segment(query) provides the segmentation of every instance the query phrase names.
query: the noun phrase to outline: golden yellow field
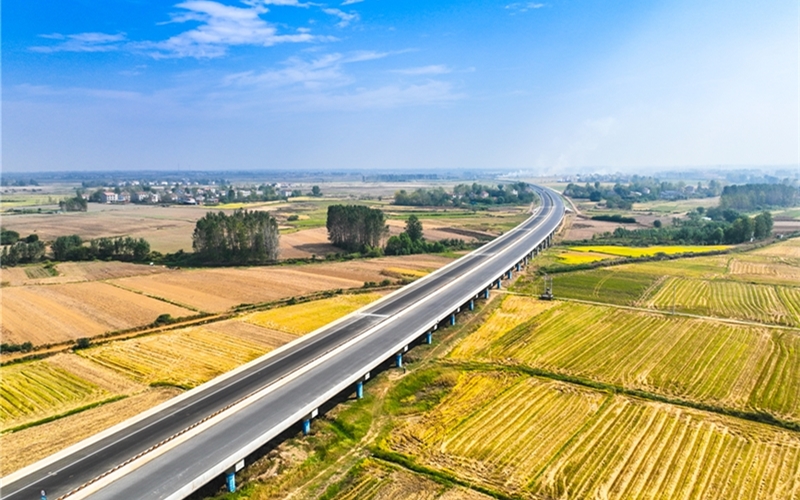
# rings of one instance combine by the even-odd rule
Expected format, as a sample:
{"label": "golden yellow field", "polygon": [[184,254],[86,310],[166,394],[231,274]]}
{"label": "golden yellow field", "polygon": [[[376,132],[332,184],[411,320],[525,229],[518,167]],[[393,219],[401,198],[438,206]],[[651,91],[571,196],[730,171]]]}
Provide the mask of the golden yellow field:
{"label": "golden yellow field", "polygon": [[63,342],[83,337],[93,337],[107,332],[151,324],[161,314],[171,314],[174,318],[197,314],[190,310],[160,301],[101,282],[91,282],[60,285],[9,287],[2,288],[2,333],[4,342],[19,343],[29,341],[36,345]]}
{"label": "golden yellow field", "polygon": [[700,280],[680,278],[668,278],[654,295],[646,303],[647,307],[663,310],[671,310],[674,304],[676,311],[702,315],[722,317],[793,326],[800,326],[800,287],[793,287],[751,284],[733,281],[713,280]]}
{"label": "golden yellow field", "polygon": [[2,460],[0,460],[0,475],[4,476],[106,429],[159,404],[177,395],[180,390],[173,388],[153,388],[119,401],[109,403],[86,411],[37,426],[10,433],[0,435],[0,449],[2,449]]}
{"label": "golden yellow field", "polygon": [[492,498],[477,492],[463,487],[452,485],[446,486],[420,475],[382,461],[368,458],[358,464],[352,473],[341,482],[340,491],[330,500],[394,500],[398,499],[419,500],[488,500]]}
{"label": "golden yellow field", "polygon": [[608,254],[585,251],[578,251],[569,250],[565,251],[562,251],[556,256],[559,263],[570,265],[574,265],[585,264],[613,258],[614,257]]}
{"label": "golden yellow field", "polygon": [[441,470],[499,492],[524,498],[706,498],[710,499],[749,498],[796,500],[800,495],[800,438],[797,434],[714,414],[629,398],[532,377],[493,372],[462,372],[455,387],[438,406],[420,418],[412,418],[393,431],[386,444],[425,466]]}
{"label": "golden yellow field", "polygon": [[266,328],[285,332],[300,335],[313,331],[380,298],[383,294],[375,293],[366,294],[341,295],[330,298],[254,313],[243,317],[244,321]]}
{"label": "golden yellow field", "polygon": [[610,246],[586,246],[570,247],[570,251],[599,253],[625,257],[635,257],[652,256],[661,253],[669,255],[680,254],[699,253],[725,250],[731,247],[724,245],[710,245],[706,246],[660,246],[638,247]]}
{"label": "golden yellow field", "polygon": [[166,333],[115,342],[79,351],[80,355],[102,366],[120,373],[138,382],[148,384],[164,384],[185,387],[193,387],[249,361],[271,350],[271,348],[252,341],[198,327],[191,327]]}
{"label": "golden yellow field", "polygon": [[109,398],[112,394],[96,385],[44,360],[35,361],[2,367],[0,382],[0,421],[4,430],[54,414],[67,411]]}
{"label": "golden yellow field", "polygon": [[[477,331],[471,334],[453,349],[449,357],[454,360],[526,365],[554,373],[584,377],[604,383],[743,410],[763,412],[788,420],[800,421],[800,335],[793,332],[585,304],[549,302],[552,306],[537,306],[538,300],[509,296]],[[525,308],[526,299],[531,305]]]}
{"label": "golden yellow field", "polygon": [[800,238],[794,238],[754,251],[753,253],[761,255],[800,260]]}

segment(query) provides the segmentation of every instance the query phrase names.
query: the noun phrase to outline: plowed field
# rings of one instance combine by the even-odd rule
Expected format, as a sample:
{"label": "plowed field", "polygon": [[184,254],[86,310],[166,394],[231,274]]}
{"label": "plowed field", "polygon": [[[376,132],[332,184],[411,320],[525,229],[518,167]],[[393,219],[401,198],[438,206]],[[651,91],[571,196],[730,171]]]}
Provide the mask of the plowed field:
{"label": "plowed field", "polygon": [[160,315],[165,313],[177,317],[193,315],[195,312],[100,282],[45,286],[6,287],[2,289],[2,330],[4,342],[19,343],[29,341],[36,345],[64,342],[83,337],[93,337],[107,332],[151,324]]}

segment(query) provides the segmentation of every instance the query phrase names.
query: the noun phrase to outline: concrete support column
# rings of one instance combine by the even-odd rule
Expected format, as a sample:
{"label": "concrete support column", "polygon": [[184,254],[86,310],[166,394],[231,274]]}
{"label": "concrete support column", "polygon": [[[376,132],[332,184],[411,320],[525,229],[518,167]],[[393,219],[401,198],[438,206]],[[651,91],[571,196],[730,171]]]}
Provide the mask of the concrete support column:
{"label": "concrete support column", "polygon": [[302,425],[302,431],[304,436],[306,436],[310,434],[311,428],[311,420],[308,418],[303,420]]}
{"label": "concrete support column", "polygon": [[358,381],[356,387],[356,393],[357,399],[362,399],[363,397],[363,381]]}
{"label": "concrete support column", "polygon": [[426,333],[426,343],[430,345],[431,343],[432,345],[432,331],[431,333],[430,331]]}
{"label": "concrete support column", "polygon": [[240,460],[230,469],[226,473],[226,483],[228,491],[232,493],[236,491],[235,473],[243,469],[244,467],[244,460]]}
{"label": "concrete support column", "polygon": [[521,263],[517,263],[515,267],[516,271],[519,272],[521,271]]}
{"label": "concrete support column", "polygon": [[489,288],[486,288],[484,291],[484,299],[489,299],[490,293]]}
{"label": "concrete support column", "polygon": [[452,313],[450,317],[450,325],[452,326],[456,324],[456,317],[455,313]]}
{"label": "concrete support column", "polygon": [[472,311],[474,310],[474,299],[471,299],[469,303],[469,310]]}
{"label": "concrete support column", "polygon": [[395,366],[398,368],[402,368],[403,364],[403,356],[402,351],[401,353],[397,353],[395,356]]}
{"label": "concrete support column", "polygon": [[513,277],[513,272],[512,270],[508,270],[506,274],[508,280],[511,280]]}
{"label": "concrete support column", "polygon": [[502,286],[501,278],[498,278],[496,282],[496,285],[499,290],[500,288],[501,290]]}

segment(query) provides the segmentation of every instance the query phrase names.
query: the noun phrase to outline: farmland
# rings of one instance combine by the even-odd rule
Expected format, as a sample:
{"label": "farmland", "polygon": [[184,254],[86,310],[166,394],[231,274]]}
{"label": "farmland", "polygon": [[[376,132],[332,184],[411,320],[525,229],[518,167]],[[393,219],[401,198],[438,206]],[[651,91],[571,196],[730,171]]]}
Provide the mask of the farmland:
{"label": "farmland", "polygon": [[660,246],[638,247],[612,246],[585,246],[570,247],[569,250],[577,252],[588,252],[612,255],[623,257],[634,257],[653,256],[659,254],[673,255],[678,254],[687,254],[720,251],[730,248],[729,246],[721,245],[709,245],[707,246]]}
{"label": "farmland", "polygon": [[0,417],[2,417],[2,428],[5,429],[29,422],[48,415],[69,410],[109,398],[111,394],[100,387],[61,368],[44,361],[36,361],[3,368],[0,384]]}
{"label": "farmland", "polygon": [[80,351],[80,355],[100,365],[144,384],[169,385],[187,388],[193,387],[249,361],[263,354],[269,350],[255,342],[220,333],[207,330],[201,327],[191,327],[173,332],[116,342]]}
{"label": "farmland", "polygon": [[544,309],[533,299],[510,297],[489,318],[487,325],[507,325],[497,328],[482,327],[455,347],[450,358],[461,361],[481,360],[493,363],[525,365],[548,372],[583,378],[628,389],[650,392],[691,401],[745,411],[764,412],[786,420],[800,421],[800,337],[797,333],[682,317],[575,303],[564,303]]}
{"label": "farmland", "polygon": [[93,338],[112,332],[150,325],[160,314],[168,314],[175,318],[194,316],[201,312],[223,312],[244,304],[258,304],[327,290],[361,288],[364,283],[416,279],[448,263],[451,259],[433,255],[381,258],[364,261],[324,262],[300,266],[280,266],[178,270],[116,262],[93,262],[63,263],[56,265],[59,276],[31,279],[20,267],[3,271],[3,279],[9,283],[1,289],[2,328],[4,342],[16,343],[31,342],[36,346],[68,342],[82,337]]}
{"label": "farmland", "polygon": [[800,287],[792,287],[749,284],[731,281],[699,280],[680,278],[670,278],[662,285],[657,293],[644,303],[649,307],[668,311],[674,303],[675,310],[693,314],[732,318],[800,327]]}
{"label": "farmland", "polygon": [[243,317],[243,321],[267,328],[297,335],[301,335],[315,330],[378,299],[382,295],[375,293],[370,294],[344,295],[315,301],[308,303],[289,306],[251,314]]}
{"label": "farmland", "polygon": [[379,282],[387,278],[384,271],[388,268],[400,267],[426,273],[447,263],[451,259],[435,256],[422,256],[421,258],[403,257],[392,257],[353,262],[322,263],[297,266],[282,266],[239,268],[223,268],[188,270],[150,276],[141,276],[112,280],[119,286],[199,310],[210,312],[221,312],[242,304],[255,304],[332,289],[360,288],[366,281]]}
{"label": "farmland", "polygon": [[6,287],[2,288],[2,328],[4,342],[20,343],[29,341],[36,345],[64,342],[83,337],[94,337],[110,331],[126,329],[151,324],[160,314],[169,314],[175,317],[195,315],[194,311],[135,293],[101,282],[87,282],[61,285]]}
{"label": "farmland", "polygon": [[439,405],[419,418],[411,419],[396,427],[385,445],[424,466],[440,470],[498,492],[528,498],[599,498],[756,498],[796,499],[800,493],[800,439],[797,434],[717,415],[615,395],[528,376],[494,372],[461,372],[453,389]]}

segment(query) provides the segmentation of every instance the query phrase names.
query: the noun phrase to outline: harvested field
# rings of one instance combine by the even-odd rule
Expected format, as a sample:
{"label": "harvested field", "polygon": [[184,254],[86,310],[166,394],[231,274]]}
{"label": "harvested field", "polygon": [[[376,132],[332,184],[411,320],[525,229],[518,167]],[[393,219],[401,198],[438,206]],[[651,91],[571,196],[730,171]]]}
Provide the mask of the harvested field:
{"label": "harvested field", "polygon": [[[506,306],[505,302],[477,331],[466,338],[451,353],[450,358],[466,361],[477,360],[525,365],[553,372],[588,378],[600,382],[741,410],[764,412],[787,420],[800,421],[800,336],[792,332],[770,330],[696,319],[574,303],[564,303],[539,313],[527,310],[515,301]],[[496,316],[516,319],[501,328],[491,326]]]}
{"label": "harvested field", "polygon": [[616,396],[611,404],[598,413],[553,462],[530,485],[530,490],[536,494],[553,497],[566,496],[570,498],[696,498],[717,499],[748,498],[794,500],[800,497],[800,441],[796,433],[777,431],[769,427],[667,405],[648,403]]}
{"label": "harvested field", "polygon": [[732,281],[714,280],[699,280],[680,278],[669,278],[646,303],[648,307],[664,310],[670,310],[674,303],[675,310],[693,314],[730,318],[792,326],[800,326],[800,288],[779,286],[749,284]]}
{"label": "harvested field", "polygon": [[366,281],[379,282],[387,277],[382,273],[385,269],[395,267],[428,272],[449,263],[451,259],[430,255],[410,256],[315,264],[288,267],[278,266],[239,268],[224,268],[188,270],[159,275],[127,278],[113,281],[121,286],[208,312],[221,312],[242,304],[262,303],[325,290],[353,288],[361,288]]}
{"label": "harvested field", "polygon": [[268,302],[288,297],[302,295],[323,290],[360,287],[364,282],[350,279],[317,275],[312,272],[306,272],[314,266],[290,267],[221,268],[183,271],[160,276],[126,278],[114,281],[121,286],[207,312],[221,312],[243,304],[250,304]]}
{"label": "harvested field", "polygon": [[797,434],[710,413],[637,400],[532,377],[486,372],[461,373],[458,383],[441,403],[421,417],[410,419],[392,432],[387,443],[391,448],[428,467],[439,469],[502,493],[527,498],[735,498],[800,499],[800,439]]}
{"label": "harvested field", "polygon": [[112,394],[99,386],[44,360],[29,362],[7,366],[0,368],[0,420],[3,430],[109,398]]}
{"label": "harvested field", "polygon": [[153,266],[114,261],[107,262],[103,261],[91,261],[89,262],[66,262],[58,263],[55,267],[57,275],[42,272],[43,266],[28,266],[3,269],[3,280],[8,282],[9,286],[58,284],[88,281],[94,281],[141,275],[158,274],[171,271],[161,266]]}
{"label": "harvested field", "polygon": [[759,255],[770,256],[793,259],[800,259],[800,238],[794,238],[756,250],[752,253]]}
{"label": "harvested field", "polygon": [[281,234],[280,241],[280,259],[301,258],[309,258],[313,255],[320,257],[334,253],[341,252],[341,249],[331,245],[328,239],[327,230],[325,227],[306,229],[290,233]]}
{"label": "harvested field", "polygon": [[339,485],[339,492],[331,497],[325,497],[334,500],[394,500],[398,499],[419,500],[490,500],[489,496],[458,486],[445,486],[423,476],[391,464],[373,459],[366,459],[355,467]]}
{"label": "harvested field", "polygon": [[251,323],[246,322],[240,318],[210,323],[203,326],[204,329],[213,332],[217,332],[261,345],[271,350],[281,346],[297,338],[297,336],[293,334],[261,327]]}
{"label": "harvested field", "polygon": [[171,332],[115,342],[79,351],[79,355],[143,384],[171,385],[188,388],[196,386],[266,353],[272,349],[269,345],[264,345],[252,339],[243,339],[238,336],[211,331],[203,327],[189,327]]}
{"label": "harvested field", "polygon": [[451,353],[451,358],[467,360],[475,357],[499,337],[514,329],[531,318],[557,304],[557,302],[549,301],[542,301],[534,298],[509,295],[502,299],[500,306],[493,310],[483,323],[473,332],[466,337],[460,340]]}
{"label": "harvested field", "polygon": [[65,342],[83,337],[93,337],[108,332],[142,326],[152,323],[160,314],[168,313],[175,317],[194,315],[192,311],[103,283],[97,282],[46,286],[5,287],[2,291],[2,333],[5,342],[21,343],[29,341],[36,345]]}
{"label": "harvested field", "polygon": [[174,388],[153,388],[136,395],[51,422],[9,434],[0,435],[0,448],[4,452],[0,463],[0,475],[4,476],[14,471],[31,464],[136,415],[177,395],[180,391]]}
{"label": "harvested field", "polygon": [[375,293],[367,294],[341,295],[330,298],[254,313],[243,317],[243,321],[269,329],[300,335],[311,332],[380,298],[383,294]]}

